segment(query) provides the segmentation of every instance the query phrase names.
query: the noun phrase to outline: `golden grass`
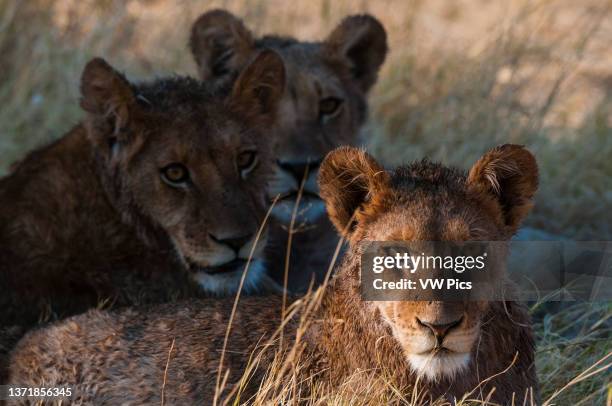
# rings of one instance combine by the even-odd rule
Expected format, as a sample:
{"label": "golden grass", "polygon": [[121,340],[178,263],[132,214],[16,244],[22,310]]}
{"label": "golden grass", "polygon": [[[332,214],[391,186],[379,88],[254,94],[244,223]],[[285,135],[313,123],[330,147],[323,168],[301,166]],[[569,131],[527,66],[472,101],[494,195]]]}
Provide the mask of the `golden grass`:
{"label": "golden grass", "polygon": [[[300,372],[309,361],[302,352],[304,334],[311,324],[313,316],[321,303],[323,292],[321,288],[307,294],[291,306],[285,320],[268,341],[257,347],[253,353],[240,383],[233,389],[218,398],[217,404],[252,404],[256,405],[291,404],[331,405],[360,404],[368,405],[391,404],[417,406],[423,404],[427,394],[420,390],[418,381],[413,388],[403,388],[396,386],[394,378],[390,371],[355,371],[341,386],[331,388],[318,381],[316,375],[304,377]],[[570,322],[564,322],[564,326],[553,333],[543,331],[542,326],[535,326],[540,335],[540,341],[548,342],[552,348],[540,347],[537,360],[542,389],[540,404],[532,392],[516,394],[513,405],[580,405],[603,404],[610,383],[609,372],[612,368],[612,349],[609,340],[612,330],[609,326],[601,327],[611,315],[610,310],[591,308],[586,312],[598,316],[588,324],[591,333],[577,333],[570,346],[558,337],[552,338],[547,334],[560,334],[565,328],[576,327]],[[491,392],[482,392],[482,387],[490,380],[507,372],[514,362],[494,375],[485,378],[474,388],[454,403],[440,399],[431,406],[499,405],[490,400]],[[300,318],[295,342],[288,348],[279,343],[280,334],[291,318],[296,318],[298,313]],[[252,379],[257,369],[263,369],[263,379],[256,394],[250,397],[243,396],[244,386]],[[576,311],[582,312],[589,307],[583,304],[572,307],[565,316],[572,318]],[[546,353],[552,349],[568,359],[561,360]],[[600,340],[599,346],[594,344],[593,340]],[[595,332],[599,339],[590,335]],[[227,388],[221,387],[219,393]],[[556,369],[551,374],[550,368]]]}
{"label": "golden grass", "polygon": [[[182,1],[0,0],[0,174],[5,173],[26,151],[60,136],[83,116],[78,107],[78,82],[83,65],[93,56],[103,56],[134,79],[169,73],[192,74],[196,71],[186,46],[190,23],[202,12],[213,7],[224,7],[243,17],[256,33],[275,32],[306,38],[323,38],[344,15],[368,10],[382,20],[388,31],[391,51],[371,96],[372,118],[366,140],[371,151],[390,165],[425,156],[467,168],[487,147],[506,142],[524,143],[537,155],[541,170],[541,186],[535,210],[528,224],[573,238],[603,240],[612,238],[612,69],[610,1],[527,1],[431,0],[401,1],[295,0],[288,3],[278,0]],[[590,405],[611,402],[609,355],[612,351],[611,304],[580,304],[549,314],[534,306],[538,339],[538,366],[544,398],[555,404]],[[383,373],[379,381],[372,381],[356,393],[349,383],[333,392],[315,386],[313,404],[380,403],[418,404],[418,392],[406,399]],[[290,371],[292,353],[278,353],[254,403],[289,402],[298,386],[310,383],[290,381],[291,385],[280,385]],[[299,306],[311,306],[306,299]]]}
{"label": "golden grass", "polygon": [[345,14],[368,10],[380,18],[388,29],[391,52],[371,97],[372,119],[366,142],[378,157],[391,164],[425,156],[466,167],[486,148],[505,142],[523,143],[537,154],[543,176],[531,225],[579,239],[606,239],[612,235],[612,182],[611,139],[612,115],[612,59],[607,38],[612,37],[611,1],[535,1],[481,2],[477,0],[450,2],[441,0],[406,2],[394,0],[375,2],[328,1],[293,1],[290,8],[281,2],[241,1],[209,2],[119,1],[36,0],[32,1],[0,0],[0,43],[2,80],[0,84],[0,175],[28,150],[60,136],[82,117],[78,104],[78,80],[86,60],[99,54],[136,79],[172,72],[192,75],[196,70],[186,45],[190,24],[202,11],[221,5],[242,16],[257,33],[278,32],[305,38],[323,38]]}

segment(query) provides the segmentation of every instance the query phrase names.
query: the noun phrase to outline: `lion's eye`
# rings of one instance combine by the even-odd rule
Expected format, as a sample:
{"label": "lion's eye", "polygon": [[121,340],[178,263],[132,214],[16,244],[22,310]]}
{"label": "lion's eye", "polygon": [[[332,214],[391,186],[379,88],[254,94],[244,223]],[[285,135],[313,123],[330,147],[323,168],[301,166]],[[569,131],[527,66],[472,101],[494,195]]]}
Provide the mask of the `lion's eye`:
{"label": "lion's eye", "polygon": [[249,172],[250,172],[254,169],[258,162],[258,157],[256,151],[244,151],[239,154],[236,159],[236,163],[241,175],[243,178],[247,176]]}
{"label": "lion's eye", "polygon": [[409,252],[408,251],[399,247],[395,247],[391,246],[392,247],[385,247],[384,249],[385,255],[389,256],[394,257],[399,254],[401,256],[405,253]]}
{"label": "lion's eye", "polygon": [[187,168],[183,165],[179,163],[173,163],[168,165],[161,170],[161,176],[164,181],[172,186],[181,186],[186,183],[189,179],[189,172]]}
{"label": "lion's eye", "polygon": [[341,99],[334,97],[328,97],[321,100],[319,104],[319,112],[321,117],[334,115],[338,110],[342,103]]}

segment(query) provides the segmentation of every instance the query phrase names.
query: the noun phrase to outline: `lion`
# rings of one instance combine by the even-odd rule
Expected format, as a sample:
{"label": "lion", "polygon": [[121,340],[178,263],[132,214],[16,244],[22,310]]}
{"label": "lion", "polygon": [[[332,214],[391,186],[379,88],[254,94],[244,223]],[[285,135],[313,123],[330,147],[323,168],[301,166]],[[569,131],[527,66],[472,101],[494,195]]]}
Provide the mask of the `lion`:
{"label": "lion", "polygon": [[186,293],[235,291],[252,250],[253,255],[245,283],[246,289],[255,289],[268,283],[263,271],[263,257],[267,233],[264,229],[257,242],[257,235],[269,205],[264,190],[273,170],[272,141],[265,130],[276,120],[277,105],[283,92],[284,63],[274,51],[265,51],[252,60],[229,89],[185,77],[169,77],[139,84],[132,83],[102,59],[94,59],[85,66],[81,79],[81,106],[87,115],[83,121],[58,140],[31,153],[6,177],[0,180],[0,244],[1,326],[32,324],[43,318],[63,317],[97,305],[106,300],[117,305],[162,301]]}
{"label": "lion", "polygon": [[[471,168],[468,173],[424,160],[388,172],[366,152],[352,148],[341,148],[329,154],[320,171],[321,194],[332,222],[349,242],[349,251],[331,289],[338,294],[328,296],[325,320],[357,320],[344,328],[335,328],[333,322],[317,336],[317,350],[330,371],[332,385],[344,376],[342,371],[373,368],[389,368],[399,386],[416,387],[431,400],[442,397],[451,402],[472,391],[470,397],[505,404],[515,399],[520,403],[538,399],[538,383],[535,368],[535,342],[526,305],[510,300],[484,300],[460,301],[439,299],[434,291],[423,301],[394,300],[363,302],[358,299],[361,255],[372,241],[392,242],[445,241],[455,242],[482,241],[509,242],[531,209],[538,184],[538,168],[534,156],[522,146],[507,144],[489,150]],[[496,283],[509,291],[513,288],[502,273]],[[372,357],[378,344],[383,365]],[[372,332],[360,339],[364,331]],[[377,342],[382,336],[388,339]]]}
{"label": "lion", "polygon": [[[360,256],[372,241],[508,241],[530,210],[539,179],[535,158],[520,145],[504,145],[486,152],[467,173],[423,160],[388,172],[362,149],[342,147],[327,155],[319,172],[320,191],[332,222],[350,243],[346,257],[331,281],[313,297],[322,299],[312,314],[301,309],[285,326],[285,345],[295,345],[296,335],[300,338],[297,357],[288,359],[287,386],[298,392],[295,398],[308,399],[308,388],[317,387],[317,393],[345,388],[368,391],[372,382],[384,382],[383,389],[407,399],[413,395],[422,404],[442,397],[451,402],[470,392],[469,398],[505,404],[538,398],[538,385],[534,364],[534,339],[526,307],[514,301],[367,301],[360,295]],[[270,366],[281,369],[269,353],[254,362],[253,351],[267,347],[280,322],[281,296],[245,297],[237,307],[227,347],[222,346],[234,301],[230,298],[169,304],[114,313],[95,310],[29,334],[12,353],[11,384],[31,386],[68,386],[74,388],[78,402],[200,404],[242,391],[241,401],[257,391]],[[257,363],[248,380],[240,380],[249,361]],[[216,392],[216,381],[222,375],[226,392]],[[224,371],[220,375],[218,369],[224,354]]]}
{"label": "lion", "polygon": [[[360,131],[367,118],[367,94],[374,84],[387,53],[387,41],[385,29],[378,20],[367,14],[346,17],[323,41],[300,41],[293,38],[274,35],[255,36],[239,18],[224,10],[212,10],[201,15],[193,25],[189,43],[201,79],[231,80],[232,74],[239,71],[253,54],[262,49],[273,49],[281,55],[287,68],[286,89],[280,104],[280,120],[273,129],[278,134],[275,152],[276,162],[275,173],[269,185],[270,198],[280,197],[273,210],[273,219],[267,264],[269,273],[279,283],[283,283],[288,234],[292,217],[295,217],[291,255],[289,287],[293,291],[306,288],[314,275],[319,282],[327,271],[339,238],[325,215],[324,205],[319,195],[316,179],[320,163],[328,152],[340,145],[355,145],[362,142]],[[301,183],[304,187],[297,207],[295,207]]]}

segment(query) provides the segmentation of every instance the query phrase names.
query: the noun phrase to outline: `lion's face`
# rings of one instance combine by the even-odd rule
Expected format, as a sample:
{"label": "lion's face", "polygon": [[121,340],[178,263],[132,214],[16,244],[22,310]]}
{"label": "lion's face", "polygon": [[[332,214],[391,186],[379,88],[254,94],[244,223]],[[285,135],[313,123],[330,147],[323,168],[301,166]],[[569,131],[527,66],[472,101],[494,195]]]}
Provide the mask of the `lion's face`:
{"label": "lion's face", "polygon": [[133,201],[142,213],[160,227],[167,234],[181,261],[203,287],[212,292],[232,291],[237,284],[252,250],[253,259],[246,287],[256,287],[261,276],[261,260],[266,240],[265,230],[256,242],[257,233],[268,205],[263,192],[272,162],[264,135],[248,129],[217,110],[213,125],[203,117],[212,113],[211,109],[173,119],[168,115],[147,137],[147,141],[124,172],[124,180],[130,187]]}
{"label": "lion's face", "polygon": [[[282,93],[282,84],[272,85],[267,79],[284,75],[283,63],[279,56],[270,52],[263,54],[244,70],[231,92],[223,91],[213,94],[209,88],[191,79],[179,78],[157,81],[149,85],[132,86],[110,67],[101,63],[90,68],[83,77],[83,106],[90,114],[86,123],[89,135],[103,163],[104,170],[112,183],[111,193],[119,210],[132,220],[145,223],[156,235],[164,235],[185,267],[205,290],[216,293],[227,293],[236,289],[248,259],[253,256],[244,288],[257,288],[263,276],[262,256],[266,241],[266,231],[257,236],[268,206],[265,187],[273,168],[269,135],[263,129],[273,120],[278,99]],[[100,107],[106,114],[99,116]]]}
{"label": "lion's face", "polygon": [[355,91],[341,81],[335,71],[324,63],[316,53],[302,49],[302,43],[297,43],[292,47],[283,48],[282,55],[287,62],[288,72],[287,89],[280,105],[280,113],[277,131],[278,135],[278,142],[275,155],[277,156],[275,170],[268,189],[270,197],[281,196],[273,212],[275,218],[285,224],[290,222],[294,209],[300,185],[304,184],[299,206],[296,210],[297,221],[309,223],[314,222],[325,214],[324,204],[320,197],[317,182],[319,166],[322,160],[327,153],[340,145],[355,145],[358,140],[359,130],[365,119],[365,99],[363,93]]}
{"label": "lion's face", "polygon": [[[469,365],[472,352],[480,335],[480,328],[488,308],[488,303],[480,301],[382,301],[372,302],[390,328],[414,371],[434,380],[444,377],[451,378]],[[502,234],[495,222],[476,205],[466,205],[466,201],[460,196],[454,197],[448,194],[414,192],[414,199],[390,198],[394,205],[374,219],[365,230],[355,230],[363,233],[363,241],[392,241],[413,243],[417,241],[446,241],[455,242],[481,240],[488,241],[498,239]],[[433,299],[437,293],[429,291]]]}
{"label": "lion's face", "polygon": [[[401,346],[413,370],[434,380],[444,376],[451,378],[469,365],[471,354],[480,335],[480,327],[488,307],[487,302],[467,301],[382,301],[374,303]],[[502,226],[498,224],[478,205],[469,203],[463,192],[435,190],[429,191],[414,190],[409,199],[392,191],[386,200],[389,205],[384,212],[369,220],[360,219],[369,223],[366,228],[355,230],[363,241],[391,241],[404,242],[427,241],[497,241],[503,234]],[[433,300],[437,293],[429,291]]]}
{"label": "lion's face", "polygon": [[[504,241],[510,238],[531,208],[531,201],[537,187],[537,166],[532,155],[521,146],[505,145],[489,151],[471,169],[468,176],[459,171],[425,161],[388,172],[371,157],[362,151],[352,148],[341,148],[329,154],[321,166],[319,182],[328,213],[336,227],[350,242],[349,256],[359,256],[372,241],[395,242],[449,241],[454,242],[477,241]],[[490,303],[481,301],[446,301],[434,291],[423,301],[374,301],[369,303],[380,315],[403,350],[409,364],[415,372],[431,380],[454,376],[470,365]],[[503,267],[491,267],[488,279],[496,282],[503,281]]]}
{"label": "lion's face", "polygon": [[[372,17],[363,15],[345,18],[323,42],[302,42],[294,39],[271,36],[255,38],[241,20],[225,11],[215,10],[202,15],[193,26],[190,44],[202,78],[222,77],[239,69],[258,49],[267,48],[273,49],[281,55],[287,68],[285,93],[279,105],[279,118],[273,131],[277,134],[275,170],[268,189],[269,198],[280,197],[272,213],[281,223],[288,224],[294,212],[298,223],[312,223],[325,215],[324,205],[319,195],[317,180],[319,165],[326,154],[340,145],[356,145],[359,141],[359,130],[365,121],[367,112],[366,93],[375,82],[378,71],[384,60],[387,49],[385,31],[381,24]],[[302,182],[303,188],[299,206],[295,207]]]}

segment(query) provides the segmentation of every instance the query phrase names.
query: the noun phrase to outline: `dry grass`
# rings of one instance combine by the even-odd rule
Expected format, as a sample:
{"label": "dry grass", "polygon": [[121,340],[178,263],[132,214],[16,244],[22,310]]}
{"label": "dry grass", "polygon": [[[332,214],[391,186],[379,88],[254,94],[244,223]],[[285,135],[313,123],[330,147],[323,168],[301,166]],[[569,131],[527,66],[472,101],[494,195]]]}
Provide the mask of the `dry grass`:
{"label": "dry grass", "polygon": [[[295,344],[287,348],[278,342],[286,321],[267,342],[263,343],[252,353],[249,365],[237,388],[219,387],[218,404],[254,404],[259,405],[282,404],[341,405],[350,404],[365,404],[370,405],[391,404],[417,406],[422,405],[427,394],[419,390],[419,382],[412,388],[398,387],[390,371],[357,371],[338,387],[329,388],[320,382],[316,382],[316,375],[306,376],[301,372],[308,363],[302,351],[304,334],[311,324],[322,299],[322,288],[308,293],[289,308],[287,319],[299,317]],[[606,398],[610,401],[609,373],[612,368],[612,350],[610,340],[612,329],[609,322],[612,313],[609,308],[578,305],[564,311],[563,319],[553,321],[549,318],[558,318],[560,313],[545,318],[544,325],[536,325],[539,344],[537,364],[542,387],[541,403],[537,403],[533,393],[517,394],[513,405],[534,406],[538,404],[547,405],[587,405],[604,404]],[[505,374],[512,365],[494,375],[483,379],[480,384],[454,403],[440,399],[431,406],[468,406],[472,405],[493,406],[499,405],[489,400],[490,392],[482,392],[482,387],[495,376]],[[265,376],[256,394],[250,397],[243,396],[243,389],[259,368],[259,375]],[[575,330],[566,335],[568,329]],[[551,329],[551,323],[558,325]]]}
{"label": "dry grass", "polygon": [[606,239],[612,235],[612,176],[612,136],[612,61],[608,38],[612,37],[611,2],[532,1],[484,2],[478,0],[447,2],[441,0],[406,2],[395,0],[359,4],[348,1],[296,1],[289,8],[281,2],[241,1],[210,2],[210,7],[197,1],[116,1],[38,0],[32,1],[0,0],[0,43],[2,80],[0,84],[0,174],[29,149],[59,136],[82,117],[78,105],[78,79],[85,62],[94,55],[102,55],[132,77],[143,78],[170,72],[194,74],[194,65],[186,46],[189,24],[203,11],[214,6],[224,6],[244,17],[257,32],[275,31],[305,38],[322,38],[346,14],[367,10],[378,16],[388,29],[391,52],[371,98],[373,118],[367,140],[374,152],[390,164],[425,156],[466,167],[488,147],[505,142],[523,143],[538,155],[543,177],[535,211],[528,224],[581,239]]}
{"label": "dry grass", "polygon": [[[381,1],[292,1],[230,0],[205,3],[193,0],[176,1],[0,0],[0,175],[30,149],[60,136],[81,118],[78,102],[78,78],[87,59],[99,54],[132,77],[143,78],[170,72],[192,74],[196,70],[185,45],[190,24],[200,13],[212,7],[224,7],[244,17],[257,33],[276,31],[304,38],[322,38],[344,15],[366,10],[380,18],[388,29],[391,51],[371,99],[372,115],[367,141],[376,155],[391,165],[425,156],[466,167],[489,147],[504,142],[523,143],[536,153],[541,167],[541,187],[530,225],[578,239],[606,240],[612,237],[612,57],[609,40],[612,36],[611,1],[546,0],[489,2],[479,0]],[[610,373],[605,370],[578,383],[571,380],[611,352],[611,304],[580,304],[549,315],[537,309],[538,365],[545,400],[572,381],[552,402],[558,404],[604,404],[610,390]],[[417,404],[418,398],[404,399],[387,385],[384,377],[363,390],[358,400],[343,387],[332,393],[319,393],[319,403],[343,404],[353,400],[373,404],[395,401]],[[261,399],[291,399],[291,387],[275,387],[272,370],[268,387],[262,387]],[[287,354],[281,354],[274,367],[286,366]]]}

